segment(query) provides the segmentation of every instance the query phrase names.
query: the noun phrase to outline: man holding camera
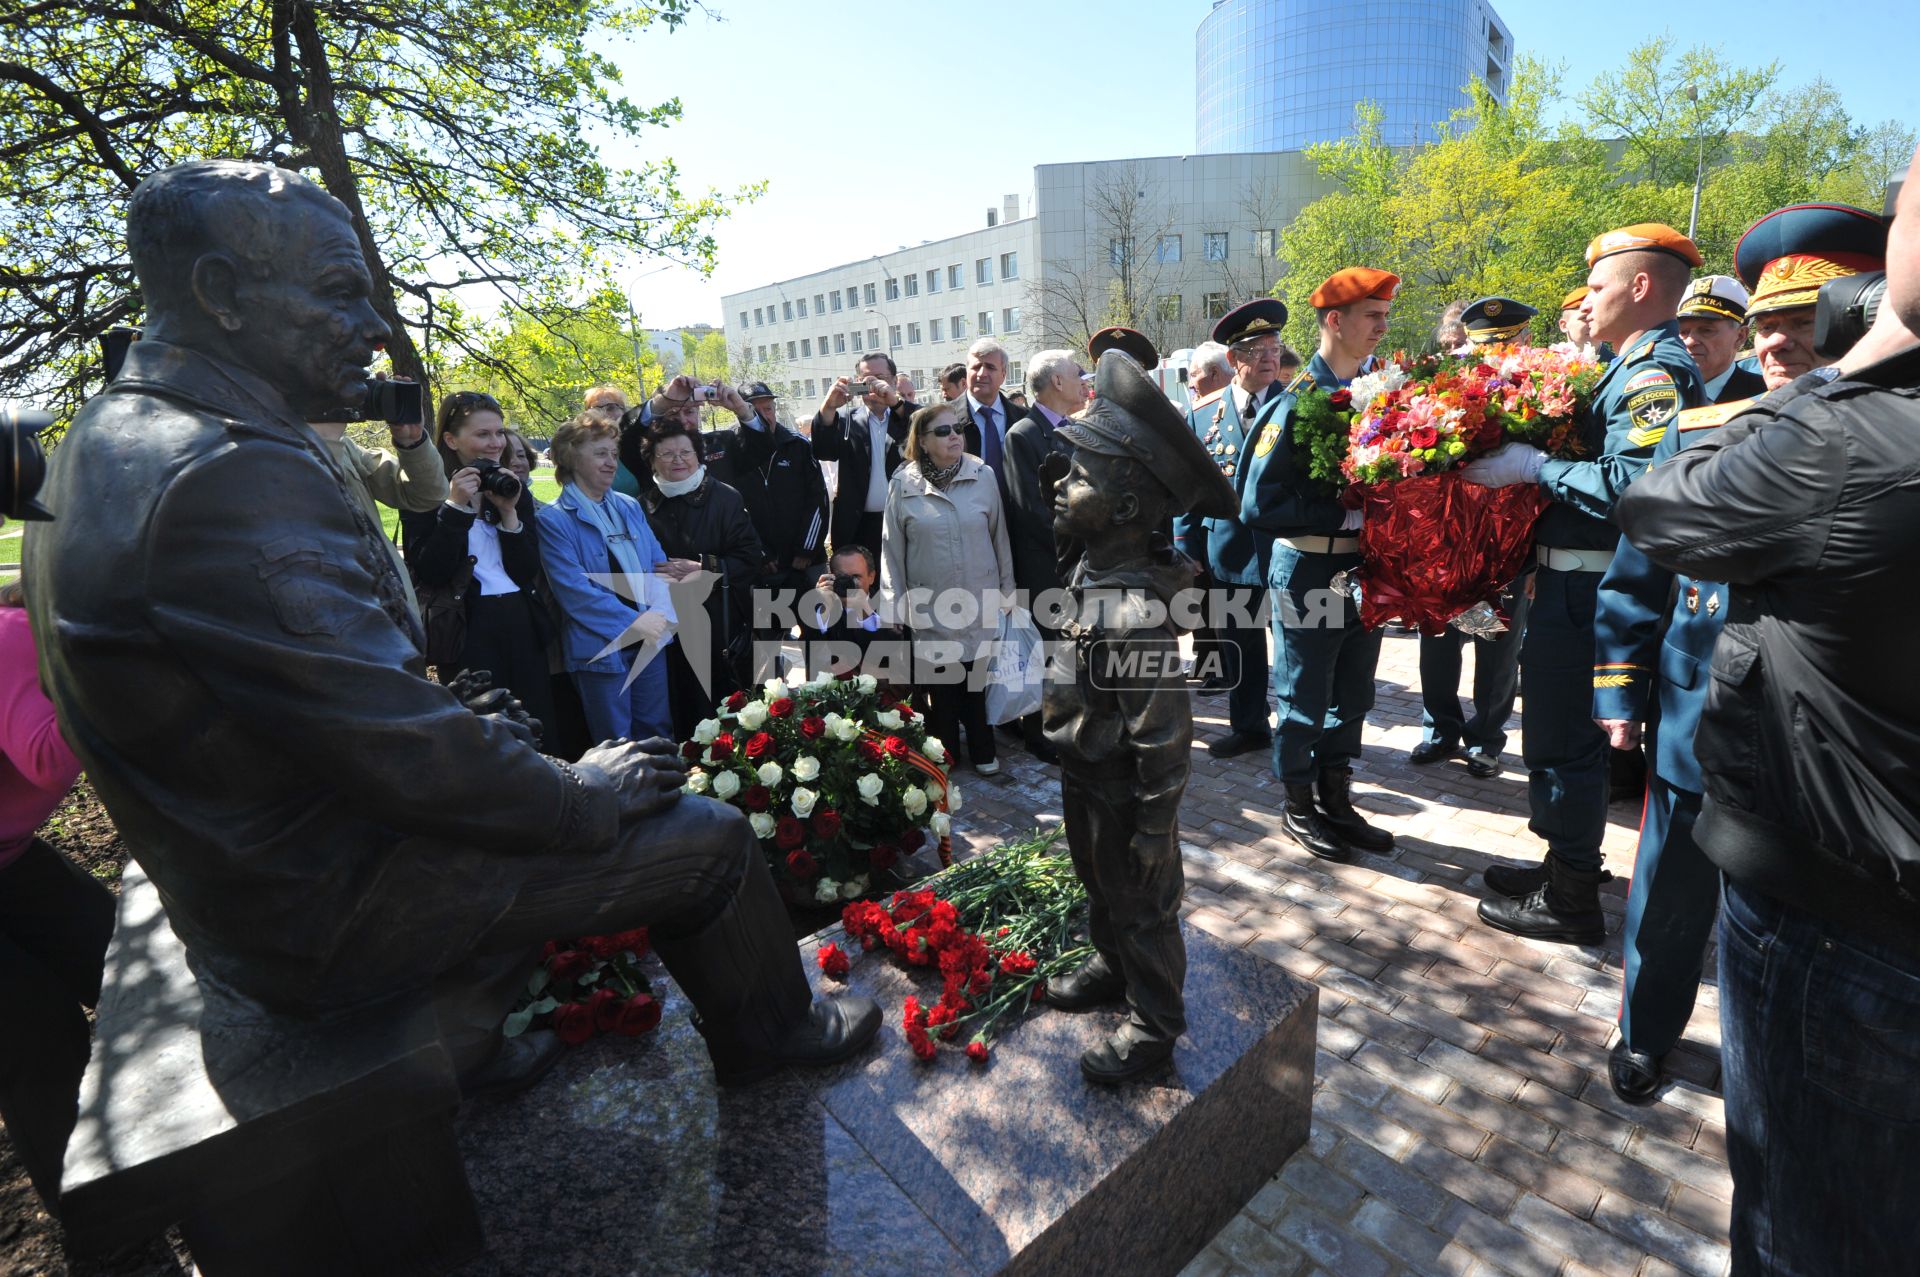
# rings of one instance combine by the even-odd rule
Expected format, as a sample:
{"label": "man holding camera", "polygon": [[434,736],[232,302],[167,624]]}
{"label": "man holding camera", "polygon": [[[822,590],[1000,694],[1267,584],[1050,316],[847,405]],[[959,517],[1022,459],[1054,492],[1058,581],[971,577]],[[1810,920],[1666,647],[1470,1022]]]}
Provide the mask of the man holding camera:
{"label": "man holding camera", "polygon": [[710,475],[739,491],[767,557],[761,585],[769,589],[792,589],[798,594],[810,588],[825,558],[829,505],[825,482],[809,441],[777,420],[775,395],[764,382],[754,382],[742,394],[723,383],[719,403],[735,413],[739,427],[713,431],[706,436],[706,464]]}
{"label": "man holding camera", "polygon": [[911,408],[894,385],[898,369],[890,356],[876,351],[857,362],[854,377],[838,379],[829,387],[811,424],[812,451],[818,460],[838,463],[838,487],[832,503],[830,535],[834,548],[859,544],[877,552],[881,542],[889,478],[901,463]]}
{"label": "man holding camera", "polygon": [[[813,587],[823,599],[808,628],[810,639],[806,664],[810,672],[826,672],[836,675],[859,672],[873,673],[884,682],[907,683],[911,672],[910,657],[903,651],[884,650],[878,660],[878,668],[862,670],[873,644],[902,638],[898,628],[883,623],[872,601],[878,577],[876,555],[865,546],[856,544],[835,550],[828,566],[829,571],[819,576]],[[897,671],[897,676],[889,677],[888,670]]]}
{"label": "man holding camera", "polygon": [[[353,495],[377,527],[385,527],[378,505],[386,505],[401,512],[435,512],[448,491],[445,470],[437,450],[429,446],[424,420],[416,416],[414,420],[387,421],[393,450],[365,448],[347,435],[347,420],[312,420],[307,425],[327,444]],[[385,538],[387,549],[394,562],[411,612],[418,618],[420,611],[417,595],[398,546],[389,538]],[[418,386],[413,387],[412,405],[419,407]],[[395,382],[379,384],[400,386],[412,383]]]}
{"label": "man holding camera", "polygon": [[[1816,218],[1849,231],[1848,260],[1791,252],[1765,266],[1753,299],[1799,309],[1820,297],[1829,354],[1870,316],[1873,327],[1840,360],[1828,385],[1800,377],[1789,400],[1771,394],[1716,428],[1688,431],[1679,454],[1629,489],[1615,511],[1627,540],[1673,573],[1722,582],[1725,612],[1695,738],[1704,794],[1693,838],[1722,879],[1718,978],[1735,1272],[1906,1272],[1920,1246],[1920,1219],[1910,1205],[1920,1193],[1920,899],[1912,887],[1920,868],[1920,681],[1908,656],[1920,618],[1912,554],[1920,528],[1920,192],[1901,191],[1886,246],[1885,305],[1861,269],[1865,227],[1853,209],[1783,210],[1750,230],[1741,247],[1800,248],[1787,233]],[[1761,359],[1776,377],[1791,361]]]}

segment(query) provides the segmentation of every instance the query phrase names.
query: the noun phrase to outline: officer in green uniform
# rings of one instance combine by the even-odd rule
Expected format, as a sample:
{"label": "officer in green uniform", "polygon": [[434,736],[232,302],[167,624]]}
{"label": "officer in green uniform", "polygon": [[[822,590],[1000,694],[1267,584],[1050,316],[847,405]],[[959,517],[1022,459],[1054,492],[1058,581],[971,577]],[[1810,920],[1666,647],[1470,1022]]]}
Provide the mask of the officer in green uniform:
{"label": "officer in green uniform", "polygon": [[1351,765],[1360,756],[1365,714],[1372,708],[1381,634],[1363,629],[1350,595],[1332,588],[1335,575],[1360,565],[1360,511],[1345,508],[1332,490],[1297,467],[1291,425],[1293,407],[1302,392],[1341,389],[1374,365],[1373,352],[1385,334],[1398,276],[1368,268],[1344,268],[1322,283],[1309,297],[1319,318],[1320,346],[1304,371],[1282,393],[1264,401],[1252,422],[1255,441],[1242,490],[1241,521],[1252,531],[1274,537],[1269,567],[1279,722],[1273,745],[1273,770],[1284,786],[1283,829],[1314,857],[1347,860],[1355,849],[1378,852],[1392,848],[1392,834],[1368,824],[1350,802]]}
{"label": "officer in green uniform", "polygon": [[1491,895],[1478,906],[1481,919],[1495,928],[1535,939],[1578,944],[1601,944],[1606,933],[1598,899],[1607,801],[1608,735],[1592,719],[1595,605],[1600,578],[1611,564],[1619,534],[1607,519],[1621,492],[1646,469],[1655,449],[1681,410],[1705,402],[1698,370],[1679,338],[1675,313],[1701,257],[1691,240],[1663,224],[1641,224],[1607,232],[1588,245],[1588,295],[1579,303],[1593,340],[1609,342],[1622,354],[1609,365],[1580,424],[1589,459],[1555,459],[1528,445],[1514,442],[1461,468],[1465,479],[1493,487],[1536,482],[1553,501],[1537,526],[1535,595],[1519,662],[1523,671],[1522,752],[1529,771],[1530,829],[1548,842],[1548,854],[1538,868],[1492,867],[1484,875]]}

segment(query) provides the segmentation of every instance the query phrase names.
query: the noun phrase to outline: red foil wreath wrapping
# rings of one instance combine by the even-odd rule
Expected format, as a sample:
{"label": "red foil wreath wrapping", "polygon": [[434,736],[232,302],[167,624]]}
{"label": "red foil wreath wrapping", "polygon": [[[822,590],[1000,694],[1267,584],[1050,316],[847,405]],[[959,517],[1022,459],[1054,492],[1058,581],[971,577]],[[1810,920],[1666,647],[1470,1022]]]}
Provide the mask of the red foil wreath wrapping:
{"label": "red foil wreath wrapping", "polygon": [[1495,489],[1475,484],[1452,471],[1350,489],[1360,494],[1365,517],[1360,539],[1365,563],[1359,616],[1368,630],[1396,621],[1433,636],[1443,632],[1452,618],[1481,601],[1492,602],[1521,571],[1532,548],[1534,524],[1549,502],[1536,484],[1518,484]]}

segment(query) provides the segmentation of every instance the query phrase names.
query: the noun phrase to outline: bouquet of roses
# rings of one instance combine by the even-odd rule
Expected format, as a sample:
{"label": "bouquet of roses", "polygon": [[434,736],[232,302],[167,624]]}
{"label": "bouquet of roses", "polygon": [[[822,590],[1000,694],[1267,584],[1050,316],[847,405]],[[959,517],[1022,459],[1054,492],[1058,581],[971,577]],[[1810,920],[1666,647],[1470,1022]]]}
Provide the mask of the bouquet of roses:
{"label": "bouquet of roses", "polygon": [[[1071,972],[1093,952],[1073,934],[1082,921],[1088,897],[1068,857],[1050,850],[1061,831],[1057,828],[956,865],[922,883],[919,890],[898,892],[887,902],[855,901],[842,910],[845,937],[866,952],[883,948],[910,967],[939,973],[942,994],[928,1005],[917,995],[905,999],[902,1021],[909,1048],[923,1062],[935,1058],[936,1040],[952,1041],[969,1030],[965,1053],[976,1063],[984,1063],[1001,1024],[1018,1018],[1043,995],[1046,979]],[[845,979],[853,957],[833,942],[820,946],[815,958],[826,976]]]}
{"label": "bouquet of roses", "polygon": [[1416,381],[1393,367],[1355,380],[1351,391],[1366,407],[1353,416],[1344,471],[1366,515],[1360,539],[1366,562],[1360,619],[1371,629],[1395,619],[1436,635],[1452,622],[1478,634],[1503,628],[1491,614],[1491,603],[1522,568],[1547,497],[1534,484],[1484,489],[1451,472],[1465,462],[1513,441],[1525,442],[1557,457],[1578,457],[1584,449],[1577,424],[1604,370],[1588,353],[1524,347],[1493,347],[1463,361],[1445,363]]}
{"label": "bouquet of roses", "polygon": [[1357,414],[1367,409],[1372,399],[1385,388],[1398,386],[1408,381],[1410,362],[1403,352],[1346,388],[1324,389],[1317,387],[1297,391],[1290,418],[1296,470],[1339,491],[1345,488],[1349,480],[1347,468],[1351,436],[1351,424]]}
{"label": "bouquet of roses", "polygon": [[787,899],[827,904],[854,899],[868,891],[872,875],[924,847],[929,835],[940,840],[942,864],[950,860],[951,813],[959,810],[962,795],[946,776],[944,747],[912,707],[868,675],[821,679],[791,687],[775,678],[754,694],[736,691],[697,727],[681,752],[691,763],[685,791],[713,797],[745,811]]}
{"label": "bouquet of roses", "polygon": [[637,1037],[658,1027],[662,1011],[639,964],[651,948],[646,928],[546,944],[540,966],[535,969],[516,1005],[503,1024],[503,1036],[514,1037],[536,1027],[552,1027],[563,1042],[575,1046],[603,1033]]}

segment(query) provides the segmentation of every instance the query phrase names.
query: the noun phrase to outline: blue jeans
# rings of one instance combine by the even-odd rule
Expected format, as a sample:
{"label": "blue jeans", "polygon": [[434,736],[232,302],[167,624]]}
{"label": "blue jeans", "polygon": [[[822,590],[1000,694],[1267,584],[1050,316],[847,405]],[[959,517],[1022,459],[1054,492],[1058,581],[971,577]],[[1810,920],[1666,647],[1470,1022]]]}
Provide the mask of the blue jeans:
{"label": "blue jeans", "polygon": [[1728,1157],[1735,1185],[1731,1229],[1734,1275],[1911,1274],[1920,1261],[1920,1046],[1920,959],[1862,939],[1847,930],[1728,880],[1723,889],[1718,947]]}
{"label": "blue jeans", "polygon": [[572,676],[579,693],[592,740],[597,743],[622,738],[641,740],[653,737],[674,738],[669,698],[666,653],[658,652],[628,688],[624,686],[628,674],[575,671]]}

